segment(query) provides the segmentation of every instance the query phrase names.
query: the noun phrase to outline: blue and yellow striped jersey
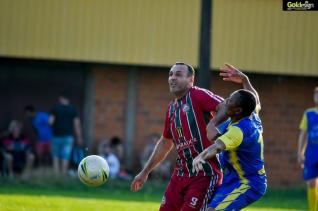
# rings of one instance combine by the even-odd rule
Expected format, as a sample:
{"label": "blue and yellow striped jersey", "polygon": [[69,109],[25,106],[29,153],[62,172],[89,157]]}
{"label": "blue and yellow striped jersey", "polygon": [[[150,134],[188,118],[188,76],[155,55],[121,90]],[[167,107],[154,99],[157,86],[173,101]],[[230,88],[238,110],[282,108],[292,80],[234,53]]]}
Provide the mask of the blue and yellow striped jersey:
{"label": "blue and yellow striped jersey", "polygon": [[307,145],[305,156],[306,157],[305,162],[306,164],[318,162],[318,156],[316,156],[316,155],[318,151],[318,109],[316,108],[310,108],[305,111],[302,118],[300,125],[300,129],[307,132],[308,136]]}
{"label": "blue and yellow striped jersey", "polygon": [[266,190],[266,176],[264,167],[263,146],[263,139],[262,134],[263,130],[261,121],[257,113],[255,111],[250,117],[246,117],[235,123],[231,123],[227,120],[227,127],[223,134],[218,139],[224,143],[226,147],[225,151],[220,154],[221,162],[224,169],[224,175],[223,184],[230,183],[234,181],[239,181],[240,183],[247,184],[262,192]]}

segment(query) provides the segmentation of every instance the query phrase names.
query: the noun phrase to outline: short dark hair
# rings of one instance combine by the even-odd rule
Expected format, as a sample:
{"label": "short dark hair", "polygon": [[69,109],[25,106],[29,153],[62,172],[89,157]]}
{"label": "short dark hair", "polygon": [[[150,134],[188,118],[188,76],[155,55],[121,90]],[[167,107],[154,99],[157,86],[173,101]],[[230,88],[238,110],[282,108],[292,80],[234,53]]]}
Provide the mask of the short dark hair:
{"label": "short dark hair", "polygon": [[113,147],[114,147],[121,144],[121,139],[117,136],[115,136],[111,138],[110,141],[110,146]]}
{"label": "short dark hair", "polygon": [[183,65],[187,66],[188,72],[188,74],[186,75],[191,76],[195,76],[195,72],[194,68],[190,65],[183,62],[176,62],[175,65]]}
{"label": "short dark hair", "polygon": [[35,107],[31,104],[29,104],[25,106],[24,111],[25,112],[32,112],[32,114],[35,110]]}
{"label": "short dark hair", "polygon": [[245,117],[251,115],[251,113],[255,110],[256,106],[256,99],[255,95],[251,92],[247,90],[241,89],[242,90],[238,90],[239,97],[238,106],[242,108],[242,116]]}

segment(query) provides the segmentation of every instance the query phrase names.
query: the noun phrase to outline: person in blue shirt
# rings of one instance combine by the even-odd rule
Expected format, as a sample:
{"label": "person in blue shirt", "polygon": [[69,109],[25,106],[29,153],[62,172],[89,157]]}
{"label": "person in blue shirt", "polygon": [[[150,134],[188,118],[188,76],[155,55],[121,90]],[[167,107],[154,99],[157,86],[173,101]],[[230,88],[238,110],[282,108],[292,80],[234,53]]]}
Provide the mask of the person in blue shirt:
{"label": "person in blue shirt", "polygon": [[308,206],[310,211],[317,211],[318,191],[318,155],[317,157],[318,149],[318,86],[314,90],[314,99],[315,107],[307,109],[304,113],[299,127],[300,129],[300,133],[298,143],[298,162],[303,170],[303,177],[307,182],[307,194]]}
{"label": "person in blue shirt", "polygon": [[24,110],[27,117],[31,118],[32,125],[36,132],[37,136],[36,151],[40,165],[49,165],[51,158],[51,142],[53,137],[51,125],[49,123],[49,114],[45,112],[39,111],[35,111],[35,107],[32,105],[27,105]]}
{"label": "person in blue shirt", "polygon": [[[205,162],[209,159],[221,153],[221,162],[223,170],[223,180],[221,186],[216,189],[207,210],[240,210],[245,207],[258,200],[265,194],[267,186],[267,180],[264,167],[263,146],[263,139],[262,134],[263,130],[261,121],[258,115],[260,108],[260,103],[258,94],[251,84],[247,76],[237,69],[229,64],[225,64],[221,69],[221,75],[225,81],[230,81],[242,84],[244,89],[241,89],[234,92],[220,105],[215,115],[223,115],[229,119],[218,128],[212,123],[207,126],[207,133],[209,140],[215,140],[214,144],[206,149],[193,160],[193,167],[197,172],[201,171]],[[218,138],[215,138],[217,133]]]}

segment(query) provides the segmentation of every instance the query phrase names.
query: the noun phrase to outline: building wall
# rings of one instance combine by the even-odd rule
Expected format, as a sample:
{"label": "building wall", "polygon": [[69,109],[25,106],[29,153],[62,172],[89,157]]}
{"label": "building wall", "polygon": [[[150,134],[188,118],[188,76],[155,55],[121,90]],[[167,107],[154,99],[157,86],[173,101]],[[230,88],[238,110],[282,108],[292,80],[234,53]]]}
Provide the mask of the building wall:
{"label": "building wall", "polygon": [[[297,164],[296,158],[298,134],[299,132],[298,127],[302,113],[306,108],[313,105],[312,98],[313,89],[317,84],[317,78],[294,77],[252,74],[250,78],[260,95],[262,106],[261,117],[263,121],[264,129],[265,155],[266,167],[270,186],[294,186],[302,183],[301,174],[301,170]],[[156,132],[161,133],[163,128],[164,116],[167,105],[172,98],[169,92],[167,81],[168,71],[166,68],[158,69],[142,68],[138,68],[137,106],[136,115],[136,127],[134,145],[134,166],[136,171],[140,167],[138,164],[138,156],[147,142],[147,136],[151,133]],[[128,68],[122,68],[111,66],[105,68],[98,68],[94,70],[97,81],[96,86],[96,98],[94,139],[98,140],[105,137],[109,138],[113,135],[117,135],[124,139],[125,113]],[[211,89],[216,93],[222,96],[227,96],[234,90],[241,87],[234,84],[223,82],[214,72],[211,84]]]}
{"label": "building wall", "polygon": [[56,63],[41,61],[18,60],[12,59],[0,59],[0,133],[8,128],[10,121],[14,119],[22,121],[25,123],[25,128],[28,135],[34,132],[29,120],[28,122],[24,115],[24,107],[29,104],[33,104],[38,111],[50,112],[53,106],[58,103],[58,97],[61,91],[65,91],[69,94],[71,103],[76,105],[77,111],[80,117],[83,117],[82,108],[83,110],[83,102],[86,100],[83,94],[85,89],[86,73],[82,65],[77,63]]}
{"label": "building wall", "polygon": [[17,0],[1,0],[0,13],[0,56],[66,60],[77,61],[102,62],[128,64],[168,65],[176,59],[181,60],[186,60],[194,64],[197,60],[200,1],[184,0],[94,0],[48,0],[44,2],[40,0],[21,1]]}
{"label": "building wall", "polygon": [[[168,66],[175,61],[186,61],[197,67],[199,57],[200,13],[201,1],[197,0],[72,0],[65,1],[61,0],[30,0],[26,1],[16,0],[1,0],[0,7],[0,57],[10,57],[95,62],[121,64],[159,66]],[[217,68],[225,62],[233,63],[248,71],[261,73],[284,74],[318,76],[318,27],[314,27],[318,20],[318,12],[290,12],[282,11],[282,0],[213,0],[212,25],[211,68]]]}
{"label": "building wall", "polygon": [[303,75],[307,75],[318,76],[318,39],[318,28],[314,26],[318,20],[318,13],[312,12],[290,12],[282,11],[282,0],[241,0],[237,1],[229,0],[215,0],[213,8],[212,49],[211,55],[213,68],[219,68],[225,61],[234,64],[248,71],[261,73]]}
{"label": "building wall", "polygon": [[162,134],[164,122],[164,117],[168,104],[173,97],[169,94],[168,81],[167,79],[168,75],[168,69],[162,70],[153,70],[155,71],[144,69],[139,72],[138,77],[138,93],[137,100],[136,123],[136,131],[135,144],[136,142],[135,153],[137,154],[142,150],[145,143],[145,139],[147,142],[147,137],[152,133],[157,133]]}
{"label": "building wall", "polygon": [[[133,87],[128,87],[128,77],[131,66],[99,65],[100,66],[86,64],[85,68],[80,64],[70,64],[32,61],[10,60],[0,60],[2,104],[0,129],[5,130],[11,118],[23,119],[23,106],[32,102],[40,109],[46,111],[53,105],[60,89],[69,89],[72,101],[77,107],[80,114],[83,107],[83,90],[88,70],[92,72],[95,81],[93,89],[94,93],[93,108],[92,140],[90,152],[96,152],[96,148],[100,140],[114,136],[119,136],[125,142],[126,135],[125,130],[127,119],[126,120],[127,90]],[[266,168],[271,186],[293,186],[302,183],[301,172],[296,158],[298,136],[299,132],[298,127],[303,111],[313,105],[313,88],[318,85],[318,77],[298,77],[256,74],[249,74],[250,79],[260,94],[262,105],[261,117],[263,121],[264,129],[265,154]],[[168,76],[168,68],[133,67],[137,71],[136,102],[135,136],[133,143],[133,162],[134,170],[140,169],[138,158],[143,148],[147,143],[148,135],[155,132],[161,133],[163,128],[164,116],[167,106],[172,97],[169,93],[167,80]],[[222,81],[214,71],[211,83],[211,90],[222,96],[228,96],[233,90],[241,88],[238,85]],[[35,89],[46,86],[50,86],[43,90]]]}
{"label": "building wall", "polygon": [[99,142],[104,139],[109,139],[113,136],[118,136],[122,138],[124,137],[125,125],[125,116],[127,85],[127,75],[126,71],[119,67],[107,67],[105,68],[97,68],[93,70],[96,82],[95,81],[96,87],[94,105],[95,106],[93,115],[94,127],[92,132],[93,136],[94,143],[92,144],[93,148],[91,151],[94,151],[98,145]]}

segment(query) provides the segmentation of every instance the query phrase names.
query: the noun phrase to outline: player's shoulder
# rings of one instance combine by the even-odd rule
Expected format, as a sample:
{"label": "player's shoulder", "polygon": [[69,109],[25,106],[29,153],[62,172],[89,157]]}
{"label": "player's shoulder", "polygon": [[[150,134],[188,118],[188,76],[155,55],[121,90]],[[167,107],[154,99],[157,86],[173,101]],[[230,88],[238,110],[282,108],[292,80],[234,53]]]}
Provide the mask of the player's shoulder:
{"label": "player's shoulder", "polygon": [[312,108],[308,108],[303,112],[307,114],[308,113],[317,113],[317,109],[314,107],[310,107]]}
{"label": "player's shoulder", "polygon": [[204,88],[196,87],[198,86],[194,86],[190,88],[190,92],[191,96],[194,96],[200,99],[201,98],[207,97],[212,98],[214,98],[220,101],[223,101],[223,98],[215,94],[211,91]]}
{"label": "player's shoulder", "polygon": [[193,86],[190,88],[190,92],[192,93],[199,94],[209,94],[209,93],[213,94],[211,91],[204,88],[202,88],[197,86]]}
{"label": "player's shoulder", "polygon": [[167,112],[172,110],[170,109],[173,109],[174,107],[175,100],[171,100],[167,105],[166,110]]}
{"label": "player's shoulder", "polygon": [[249,122],[247,118],[243,118],[245,119],[242,119],[238,122],[232,124],[231,127],[228,128],[238,129],[242,131],[242,132],[246,129],[249,124]]}
{"label": "player's shoulder", "polygon": [[260,119],[258,115],[254,112],[250,115],[252,116],[246,117],[244,118],[237,123],[234,125],[238,127],[243,131],[247,131],[255,129],[255,127],[260,129],[262,126],[261,120]]}
{"label": "player's shoulder", "polygon": [[167,108],[169,108],[174,105],[176,101],[175,100],[171,100],[167,105]]}

